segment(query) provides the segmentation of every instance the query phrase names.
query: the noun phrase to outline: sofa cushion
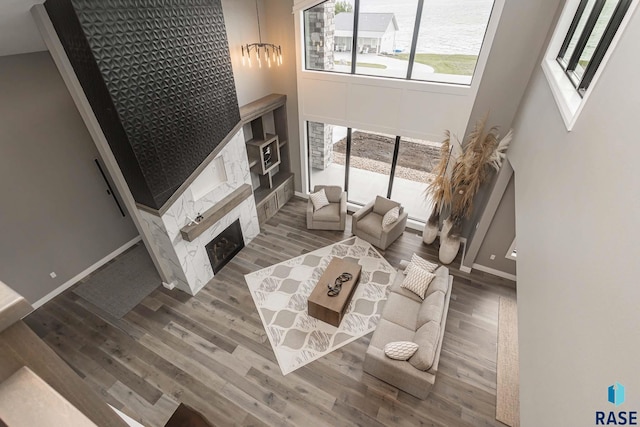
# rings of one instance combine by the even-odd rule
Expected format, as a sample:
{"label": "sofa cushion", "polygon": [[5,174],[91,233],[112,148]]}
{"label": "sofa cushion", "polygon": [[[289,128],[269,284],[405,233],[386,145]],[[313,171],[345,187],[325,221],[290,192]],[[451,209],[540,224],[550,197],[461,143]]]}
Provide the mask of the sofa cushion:
{"label": "sofa cushion", "polygon": [[434,362],[437,349],[440,332],[440,324],[433,322],[429,322],[418,328],[412,341],[419,345],[417,352],[407,361],[416,368],[423,371],[430,369]]}
{"label": "sofa cushion", "polygon": [[390,225],[394,223],[398,220],[399,216],[399,207],[394,207],[386,213],[384,215],[382,221],[382,226],[385,227]]}
{"label": "sofa cushion", "polygon": [[397,342],[392,342],[385,345],[384,350],[385,355],[391,359],[404,361],[410,358],[417,351],[418,347],[416,343],[408,341],[395,341]]}
{"label": "sofa cushion", "polygon": [[412,256],[411,263],[412,263],[425,270],[432,273],[438,268],[438,264],[434,263],[431,262],[420,257],[414,253]]}
{"label": "sofa cushion", "polygon": [[320,209],[325,206],[329,205],[329,202],[326,196],[326,193],[324,188],[319,191],[315,193],[311,193],[309,197],[314,207],[314,211],[316,211]]}
{"label": "sofa cushion", "polygon": [[407,273],[401,285],[401,287],[405,288],[413,292],[423,299],[425,298],[425,294],[430,283],[435,277],[435,275],[419,267],[414,264],[410,264],[407,268]]}
{"label": "sofa cushion", "polygon": [[406,328],[383,318],[379,322],[373,335],[369,345],[383,350],[385,345],[390,342],[399,341],[413,341],[415,334],[415,330],[412,328]]}
{"label": "sofa cushion", "polygon": [[377,239],[379,239],[382,233],[382,216],[376,213],[372,212],[358,221],[358,230]]}
{"label": "sofa cushion", "polygon": [[339,204],[335,203],[330,203],[330,204],[314,211],[313,216],[314,221],[335,222],[340,221],[340,208]]}
{"label": "sofa cushion", "polygon": [[448,290],[449,286],[449,269],[443,266],[436,270],[433,274],[435,274],[435,278],[431,282],[426,292],[425,297],[429,295],[434,292],[440,291],[446,294]]}
{"label": "sofa cushion", "polygon": [[416,327],[416,323],[421,305],[420,303],[395,293],[390,293],[383,309],[382,318],[409,329],[415,331]]}
{"label": "sofa cushion", "polygon": [[376,196],[373,208],[373,212],[381,216],[385,214],[390,210],[395,207],[400,207],[399,203],[380,196]]}
{"label": "sofa cushion", "polygon": [[430,321],[440,324],[442,318],[445,302],[445,293],[438,291],[429,294],[425,299],[420,308],[417,319],[416,327],[418,328]]}

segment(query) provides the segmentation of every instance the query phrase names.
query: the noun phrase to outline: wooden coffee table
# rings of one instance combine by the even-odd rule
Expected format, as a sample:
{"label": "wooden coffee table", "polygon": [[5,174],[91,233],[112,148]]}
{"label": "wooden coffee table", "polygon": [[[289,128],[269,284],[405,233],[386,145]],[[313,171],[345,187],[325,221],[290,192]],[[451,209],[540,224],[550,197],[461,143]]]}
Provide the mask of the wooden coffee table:
{"label": "wooden coffee table", "polygon": [[[308,299],[308,313],[309,315],[332,325],[338,327],[360,279],[361,265],[335,257],[331,260]],[[340,293],[335,296],[328,296],[327,292],[329,283],[333,286],[335,280],[340,274],[345,272],[352,274],[352,279],[343,283]]]}

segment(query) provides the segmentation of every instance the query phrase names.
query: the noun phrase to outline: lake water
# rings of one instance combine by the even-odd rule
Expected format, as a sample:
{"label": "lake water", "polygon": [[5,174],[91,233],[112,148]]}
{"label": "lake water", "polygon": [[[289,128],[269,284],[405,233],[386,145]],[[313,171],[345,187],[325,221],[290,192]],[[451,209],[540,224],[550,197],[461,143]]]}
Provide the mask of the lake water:
{"label": "lake water", "polygon": [[[445,53],[470,54],[477,55],[480,50],[493,5],[493,0],[425,0],[417,49],[417,53]],[[412,39],[418,0],[360,0],[360,12],[394,13],[400,30],[396,34],[396,49],[403,49],[408,53]],[[353,0],[348,1],[353,4]]]}

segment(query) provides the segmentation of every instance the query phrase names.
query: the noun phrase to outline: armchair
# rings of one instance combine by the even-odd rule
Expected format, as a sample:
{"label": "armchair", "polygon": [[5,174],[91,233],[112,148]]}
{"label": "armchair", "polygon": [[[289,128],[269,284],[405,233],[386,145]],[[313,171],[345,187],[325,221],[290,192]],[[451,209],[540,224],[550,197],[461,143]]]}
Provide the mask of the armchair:
{"label": "armchair", "polygon": [[[384,250],[399,237],[404,231],[408,217],[401,204],[383,197],[377,196],[375,200],[369,203],[352,215],[352,230],[353,234]],[[387,212],[396,206],[400,208],[400,214],[398,220],[391,224],[384,226],[382,224],[383,217]]]}
{"label": "armchair", "polygon": [[327,198],[330,204],[314,211],[314,207],[310,199],[306,211],[307,225],[307,229],[332,230],[345,230],[347,211],[347,196],[340,186],[332,186],[316,185],[314,188],[314,193],[324,188]]}

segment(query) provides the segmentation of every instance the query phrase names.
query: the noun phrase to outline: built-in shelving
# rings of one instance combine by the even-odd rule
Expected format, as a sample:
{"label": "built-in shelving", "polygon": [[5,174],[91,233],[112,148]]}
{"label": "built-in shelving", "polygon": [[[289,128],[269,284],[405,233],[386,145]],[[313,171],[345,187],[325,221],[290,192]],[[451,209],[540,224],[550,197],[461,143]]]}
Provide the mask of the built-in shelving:
{"label": "built-in shelving", "polygon": [[293,175],[291,171],[289,150],[286,105],[286,95],[272,94],[241,107],[240,109],[250,170],[252,178],[254,196],[261,224],[274,214],[290,199],[294,192]]}

